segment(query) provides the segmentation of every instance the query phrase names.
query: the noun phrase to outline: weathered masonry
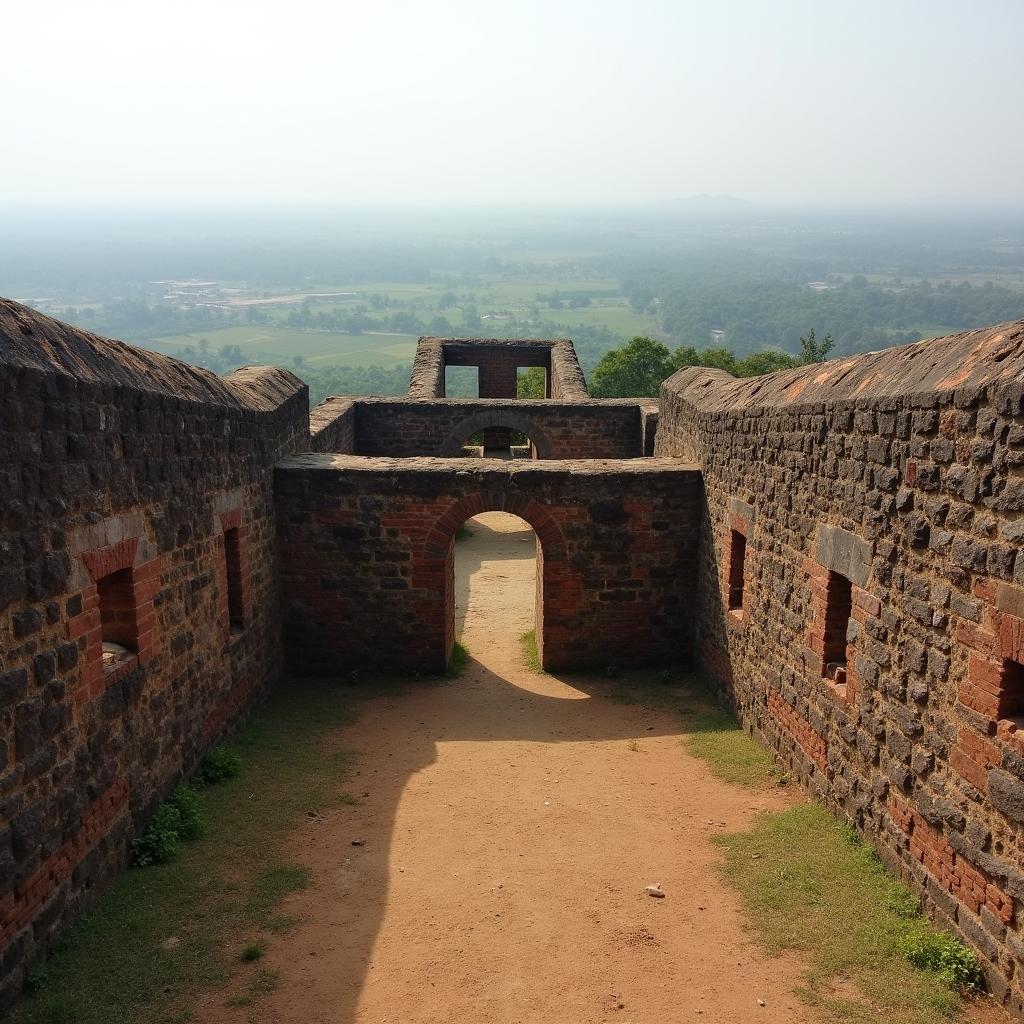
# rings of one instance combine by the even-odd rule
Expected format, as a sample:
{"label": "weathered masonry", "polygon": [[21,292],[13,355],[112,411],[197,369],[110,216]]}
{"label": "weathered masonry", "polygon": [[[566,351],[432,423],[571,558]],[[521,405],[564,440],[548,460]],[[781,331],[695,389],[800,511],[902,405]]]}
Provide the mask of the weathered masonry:
{"label": "weathered masonry", "polygon": [[364,459],[332,455],[302,455],[278,463],[276,481],[286,611],[286,645],[301,663],[328,672],[340,665],[382,665],[414,671],[444,671],[454,643],[454,535],[466,519],[485,511],[508,511],[526,520],[537,531],[537,639],[543,665],[550,669],[629,663],[670,662],[689,650],[691,639],[687,595],[695,566],[701,495],[700,474],[675,460],[521,463],[484,459],[465,460],[454,473],[449,459]]}
{"label": "weathered masonry", "polygon": [[715,370],[683,369],[663,386],[656,453],[691,460],[702,468],[706,495],[695,626],[702,661],[752,732],[771,748],[810,792],[863,830],[886,861],[924,897],[933,911],[982,955],[993,991],[1021,1013],[1024,1006],[1024,730],[1024,631],[1024,322],[741,382]]}
{"label": "weathered masonry", "polygon": [[[313,670],[334,686],[360,663],[431,672],[444,668],[453,640],[453,536],[465,519],[492,508],[517,513],[535,528],[538,540],[537,634],[547,668],[693,659],[715,678],[745,724],[813,795],[856,824],[940,917],[980,952],[995,995],[1024,1014],[1024,339],[1024,322],[744,381],[706,369],[684,369],[663,386],[661,400],[593,400],[569,342],[422,338],[406,399],[330,399],[309,414],[306,387],[284,370],[248,368],[226,378],[75,329],[0,299],[0,1011],[16,998],[26,972],[126,862],[128,845],[165,794],[286,670]],[[481,398],[444,398],[447,365],[477,365]],[[516,400],[517,370],[544,367],[549,398]],[[504,458],[466,457],[473,436]]]}

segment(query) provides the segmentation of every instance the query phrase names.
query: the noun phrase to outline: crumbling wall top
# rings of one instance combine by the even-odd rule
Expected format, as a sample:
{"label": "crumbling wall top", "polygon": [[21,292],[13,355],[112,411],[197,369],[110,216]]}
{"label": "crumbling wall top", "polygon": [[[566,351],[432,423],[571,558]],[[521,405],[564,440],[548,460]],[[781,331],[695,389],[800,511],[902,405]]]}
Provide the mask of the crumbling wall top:
{"label": "crumbling wall top", "polygon": [[120,386],[140,391],[160,393],[186,401],[258,411],[271,411],[308,389],[298,377],[285,370],[272,367],[245,367],[222,379],[210,371],[183,363],[168,356],[142,349],[65,324],[12,300],[0,298],[0,364],[68,377],[87,384]]}
{"label": "crumbling wall top", "polygon": [[1021,320],[844,359],[836,359],[754,378],[737,379],[724,371],[698,367],[683,368],[663,383],[664,396],[678,397],[704,409],[725,410],[759,406],[778,407],[913,396],[941,392],[977,391],[991,387],[1024,387],[1024,324]]}

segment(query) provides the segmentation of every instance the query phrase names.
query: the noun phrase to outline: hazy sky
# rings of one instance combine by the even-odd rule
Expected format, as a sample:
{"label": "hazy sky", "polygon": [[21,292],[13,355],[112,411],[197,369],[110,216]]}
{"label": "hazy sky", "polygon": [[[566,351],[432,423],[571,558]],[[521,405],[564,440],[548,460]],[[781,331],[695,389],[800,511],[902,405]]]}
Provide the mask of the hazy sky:
{"label": "hazy sky", "polygon": [[1024,0],[703,0],[436,0],[432,3],[400,0],[173,0],[5,0],[0,90],[4,143],[0,166],[0,200],[252,200],[353,202],[650,201],[707,192],[773,201],[968,200],[1024,202]]}

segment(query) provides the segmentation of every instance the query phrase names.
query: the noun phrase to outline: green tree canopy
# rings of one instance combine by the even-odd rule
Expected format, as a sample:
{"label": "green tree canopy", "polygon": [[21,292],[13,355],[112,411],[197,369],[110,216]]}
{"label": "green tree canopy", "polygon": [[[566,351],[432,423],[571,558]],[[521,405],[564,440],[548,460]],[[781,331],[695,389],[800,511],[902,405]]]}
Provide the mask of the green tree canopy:
{"label": "green tree canopy", "polygon": [[602,398],[621,397],[656,397],[661,383],[676,369],[669,349],[663,344],[647,337],[635,337],[622,347],[608,352],[601,359],[593,372],[590,389],[593,396]]}
{"label": "green tree canopy", "polygon": [[[801,365],[801,360],[782,352],[766,350],[753,353],[739,360],[731,350],[723,348],[707,348],[699,350],[691,346],[682,346],[672,352],[663,344],[646,337],[635,337],[625,345],[606,353],[595,368],[591,382],[591,394],[597,397],[657,397],[662,381],[682,367],[701,366],[723,370],[738,377],[756,376]],[[822,359],[828,349],[820,350]]]}

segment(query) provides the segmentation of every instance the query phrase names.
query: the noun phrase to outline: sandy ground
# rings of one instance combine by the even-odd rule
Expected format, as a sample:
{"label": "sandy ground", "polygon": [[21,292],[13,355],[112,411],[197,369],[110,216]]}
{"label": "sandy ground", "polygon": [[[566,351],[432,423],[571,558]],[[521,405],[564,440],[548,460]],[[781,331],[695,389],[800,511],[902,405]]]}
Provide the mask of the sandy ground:
{"label": "sandy ground", "polygon": [[[223,993],[203,1007],[198,1018],[209,1024],[249,1022],[264,1024],[514,1024],[667,1024],[671,1022],[806,1022],[820,1020],[792,994],[802,970],[799,962],[767,956],[745,932],[737,899],[718,879],[714,834],[747,828],[758,809],[783,807],[786,796],[775,791],[752,792],[720,782],[684,750],[676,714],[608,701],[608,682],[534,674],[522,665],[518,636],[533,625],[535,536],[520,519],[491,512],[468,522],[473,538],[459,543],[457,601],[462,638],[475,660],[457,681],[412,686],[404,695],[374,699],[364,706],[357,723],[332,737],[338,748],[356,752],[350,789],[362,802],[333,809],[298,830],[288,857],[309,866],[315,882],[283,909],[302,918],[295,930],[271,940],[263,965],[280,973],[279,988],[247,1008],[226,1008]],[[664,885],[663,900],[643,894],[651,882]]]}

